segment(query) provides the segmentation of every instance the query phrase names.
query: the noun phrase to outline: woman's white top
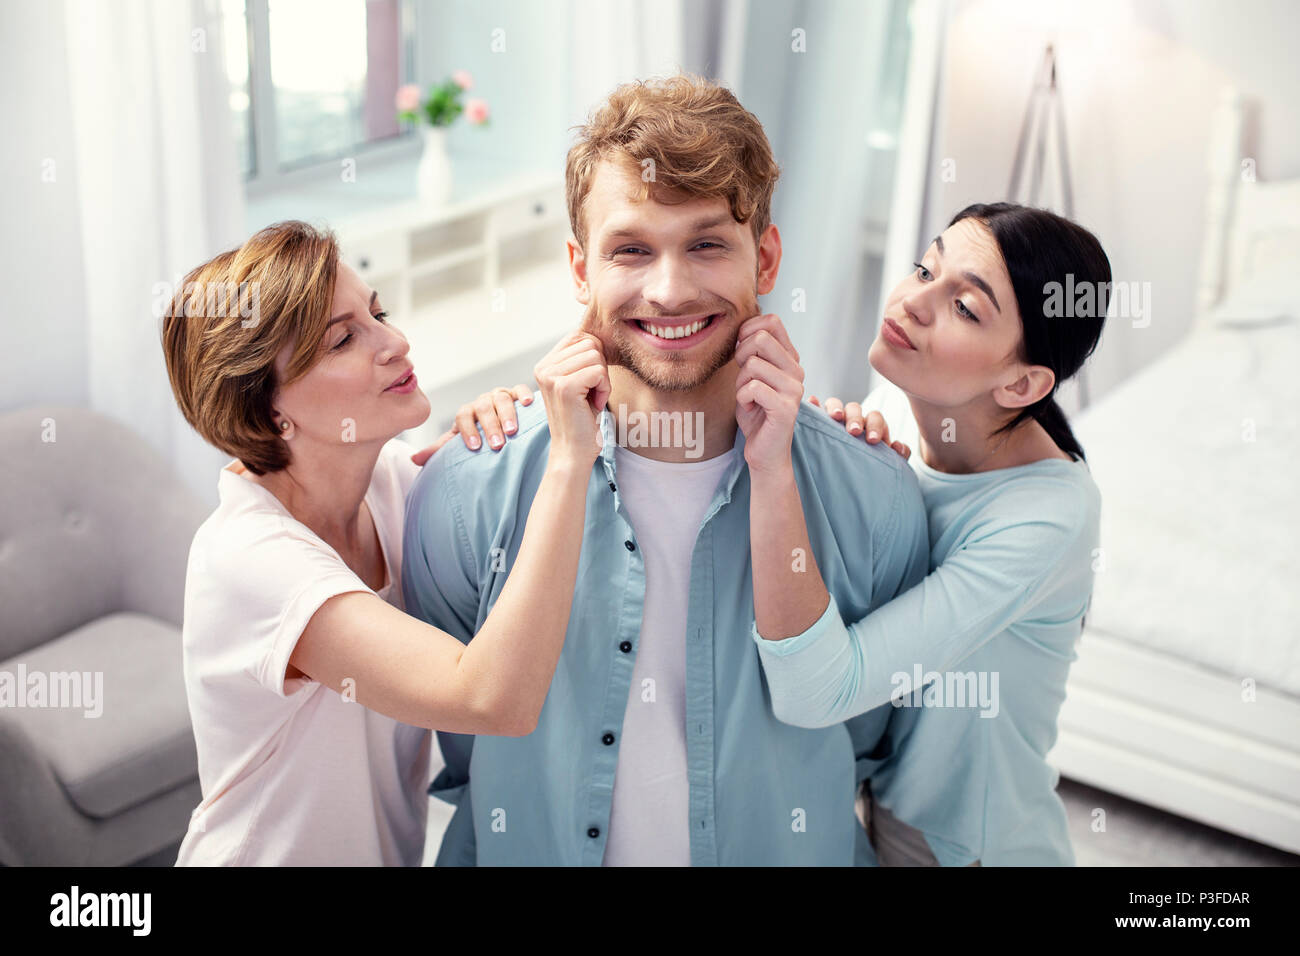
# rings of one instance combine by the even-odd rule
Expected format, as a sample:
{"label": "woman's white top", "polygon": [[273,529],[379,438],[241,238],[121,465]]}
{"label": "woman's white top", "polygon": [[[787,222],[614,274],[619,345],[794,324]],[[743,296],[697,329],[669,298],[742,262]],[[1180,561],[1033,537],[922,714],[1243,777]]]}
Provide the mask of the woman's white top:
{"label": "woman's white top", "polygon": [[407,444],[395,438],[382,448],[365,499],[376,527],[385,560],[387,583],[377,592],[367,586],[332,547],[292,516],[274,495],[243,473],[243,466],[233,460],[219,474],[220,504],[196,532],[188,560],[183,623],[184,674],[197,749],[202,801],[194,811],[176,865],[420,865],[423,854],[431,763],[430,731],[399,722],[356,703],[346,686],[341,694],[314,680],[284,677],[293,648],[315,611],[331,596],[352,591],[370,592],[403,610],[400,579],[405,495],[418,472]]}

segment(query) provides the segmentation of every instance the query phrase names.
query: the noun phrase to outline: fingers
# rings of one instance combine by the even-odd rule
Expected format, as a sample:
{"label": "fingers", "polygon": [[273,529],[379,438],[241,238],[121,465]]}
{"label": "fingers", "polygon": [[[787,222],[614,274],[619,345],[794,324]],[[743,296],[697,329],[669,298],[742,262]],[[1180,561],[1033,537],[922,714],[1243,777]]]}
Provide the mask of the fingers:
{"label": "fingers", "polygon": [[612,388],[607,365],[602,365],[600,379],[589,395],[589,400],[594,411],[598,414],[606,407]]}
{"label": "fingers", "polygon": [[896,441],[891,444],[892,448],[906,460],[910,460],[911,448],[901,441]]}
{"label": "fingers", "polygon": [[[503,433],[502,422],[497,410],[494,393],[489,392],[479,396],[472,404],[474,415],[483,432],[489,446],[496,450],[504,446],[505,438]],[[513,418],[513,404],[510,411]]]}
{"label": "fingers", "polygon": [[870,444],[882,440],[886,445],[891,444],[888,427],[881,413],[873,410],[866,415],[865,425],[867,440]]}
{"label": "fingers", "polygon": [[738,332],[738,345],[746,339],[761,332],[766,332],[777,340],[781,346],[789,351],[796,363],[800,362],[799,353],[794,346],[786,329],[778,316],[774,314],[763,314],[749,318],[742,323]]}
{"label": "fingers", "polygon": [[534,373],[544,394],[548,394],[572,376],[581,375],[580,381],[588,384],[586,394],[593,410],[598,413],[604,408],[612,388],[610,383],[606,358],[606,345],[599,337],[588,332],[577,330],[565,338],[536,366]]}
{"label": "fingers", "polygon": [[810,404],[815,405],[813,406],[821,407],[819,400],[814,394],[809,397]]}
{"label": "fingers", "polygon": [[512,389],[515,399],[525,406],[531,405],[534,398],[534,388],[526,384],[519,384]]}
{"label": "fingers", "polygon": [[826,398],[823,402],[823,406],[828,415],[834,420],[844,422],[844,408],[843,403],[837,398],[832,396]]}
{"label": "fingers", "polygon": [[852,435],[857,436],[862,434],[865,422],[863,414],[859,403],[855,402],[849,402],[844,407],[844,423],[847,431]]}
{"label": "fingers", "polygon": [[802,390],[801,379],[795,377],[760,356],[754,356],[745,363],[737,377],[736,386],[738,395],[748,382],[756,380],[761,381],[784,394],[801,396]]}
{"label": "fingers", "polygon": [[517,424],[515,420],[515,397],[513,391],[503,388],[493,389],[491,395],[494,409],[505,433],[513,435],[517,429]]}
{"label": "fingers", "polygon": [[589,366],[595,366],[606,367],[599,345],[588,340],[571,347],[572,351],[559,354],[550,367],[550,373],[555,376],[562,376],[567,375]]}
{"label": "fingers", "polygon": [[459,407],[455,417],[455,424],[453,430],[461,435],[466,446],[472,451],[476,451],[482,447],[482,441],[479,435],[479,429],[477,425],[475,408],[473,403],[468,403]]}
{"label": "fingers", "polygon": [[755,404],[762,408],[768,413],[778,412],[782,407],[782,396],[777,390],[762,380],[755,378],[746,383],[743,387],[739,388],[737,394],[737,401],[743,406]]}
{"label": "fingers", "polygon": [[742,370],[753,357],[760,357],[781,369],[801,383],[804,378],[804,372],[798,361],[792,348],[783,343],[780,337],[765,329],[760,329],[738,342],[735,358]]}
{"label": "fingers", "polygon": [[584,391],[594,412],[598,412],[602,409],[610,391],[610,384],[606,367],[603,362],[590,364],[568,374],[567,378]]}

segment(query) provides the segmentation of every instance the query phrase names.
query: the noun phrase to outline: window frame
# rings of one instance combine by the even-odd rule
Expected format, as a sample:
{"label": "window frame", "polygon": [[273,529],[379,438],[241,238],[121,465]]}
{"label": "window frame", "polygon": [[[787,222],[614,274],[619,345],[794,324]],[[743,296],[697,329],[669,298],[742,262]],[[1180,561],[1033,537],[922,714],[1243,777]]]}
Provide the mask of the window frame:
{"label": "window frame", "polygon": [[[377,142],[356,144],[348,150],[283,169],[279,160],[274,84],[270,66],[269,0],[244,0],[249,76],[249,130],[252,171],[242,178],[246,198],[255,199],[279,192],[337,178],[343,158],[354,158],[380,162],[417,161],[422,145],[418,127],[402,122],[400,134]],[[399,83],[415,83],[413,64],[418,62],[418,13],[411,0],[399,0]]]}

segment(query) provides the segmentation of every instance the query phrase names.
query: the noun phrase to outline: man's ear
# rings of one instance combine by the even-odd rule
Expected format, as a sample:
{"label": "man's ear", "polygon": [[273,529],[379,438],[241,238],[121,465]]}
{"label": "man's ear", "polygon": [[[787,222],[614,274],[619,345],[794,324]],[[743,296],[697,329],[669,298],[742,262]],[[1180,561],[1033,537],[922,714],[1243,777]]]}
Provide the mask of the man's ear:
{"label": "man's ear", "polygon": [[775,224],[769,224],[762,236],[758,245],[758,271],[756,279],[756,293],[762,295],[770,293],[775,285],[782,253],[781,242],[779,232]]}
{"label": "man's ear", "polygon": [[569,266],[574,285],[575,297],[579,303],[586,305],[590,303],[590,292],[587,277],[587,270],[584,251],[574,238],[570,237],[566,242]]}
{"label": "man's ear", "polygon": [[1050,393],[1055,383],[1055,374],[1050,368],[1043,366],[1019,366],[1017,370],[1020,374],[1011,384],[998,387],[993,394],[996,402],[1004,408],[1021,408],[1034,404]]}

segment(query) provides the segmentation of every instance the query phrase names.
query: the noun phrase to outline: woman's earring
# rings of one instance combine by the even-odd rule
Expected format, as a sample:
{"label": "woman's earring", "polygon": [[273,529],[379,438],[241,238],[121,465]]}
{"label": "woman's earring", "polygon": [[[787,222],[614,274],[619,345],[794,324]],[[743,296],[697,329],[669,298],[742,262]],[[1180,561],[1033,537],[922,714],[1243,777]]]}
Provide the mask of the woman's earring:
{"label": "woman's earring", "polygon": [[[282,432],[288,432],[291,426],[289,420],[282,420],[280,424],[280,428]],[[283,437],[288,437],[288,434]]]}

